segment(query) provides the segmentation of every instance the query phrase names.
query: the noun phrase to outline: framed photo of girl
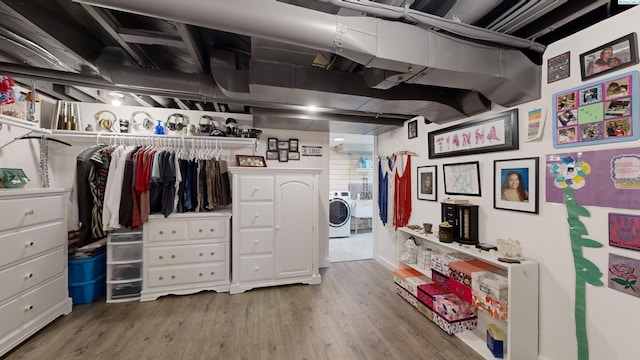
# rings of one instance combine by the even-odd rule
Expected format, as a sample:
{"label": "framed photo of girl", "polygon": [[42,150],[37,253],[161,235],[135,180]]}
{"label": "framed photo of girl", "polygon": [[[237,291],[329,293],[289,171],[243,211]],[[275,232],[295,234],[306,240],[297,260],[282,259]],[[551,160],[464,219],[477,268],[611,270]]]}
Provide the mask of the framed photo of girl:
{"label": "framed photo of girl", "polygon": [[417,167],[417,198],[420,200],[437,201],[437,166],[424,166],[420,167]]}
{"label": "framed photo of girl", "polygon": [[538,193],[539,185],[538,180],[539,176],[538,171],[539,157],[528,158],[501,160],[494,160],[494,208],[499,209],[533,213],[537,214],[539,212],[538,201],[539,197]]}
{"label": "framed photo of girl", "polygon": [[580,55],[581,76],[583,81],[591,77],[597,76],[624,68],[631,66],[638,63],[637,40],[636,32],[634,32],[588,51]]}

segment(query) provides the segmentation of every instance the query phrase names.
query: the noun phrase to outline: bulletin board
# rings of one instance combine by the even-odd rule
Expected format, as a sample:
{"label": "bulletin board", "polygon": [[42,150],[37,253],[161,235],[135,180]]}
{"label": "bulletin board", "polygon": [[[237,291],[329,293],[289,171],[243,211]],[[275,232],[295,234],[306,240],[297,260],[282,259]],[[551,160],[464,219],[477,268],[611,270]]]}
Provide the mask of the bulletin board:
{"label": "bulletin board", "polygon": [[634,93],[638,90],[638,71],[633,71],[553,94],[553,134],[554,148],[563,148],[617,142],[629,141],[638,139],[640,134],[638,112],[638,96]]}

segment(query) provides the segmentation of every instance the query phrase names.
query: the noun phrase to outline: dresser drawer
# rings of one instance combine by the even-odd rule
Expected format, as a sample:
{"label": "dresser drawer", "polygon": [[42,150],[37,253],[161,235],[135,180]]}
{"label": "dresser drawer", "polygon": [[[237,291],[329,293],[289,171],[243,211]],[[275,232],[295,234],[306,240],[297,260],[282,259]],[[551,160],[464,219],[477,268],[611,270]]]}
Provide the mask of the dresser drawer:
{"label": "dresser drawer", "polygon": [[190,265],[177,266],[160,268],[152,268],[148,270],[148,277],[144,280],[149,287],[160,287],[172,285],[179,285],[193,283],[220,281],[226,280],[228,276],[228,265],[224,261],[210,264]]}
{"label": "dresser drawer", "polygon": [[63,249],[60,248],[53,252],[39,257],[4,270],[0,272],[0,301],[1,301],[36,285],[49,278],[63,272],[64,268],[64,256]]}
{"label": "dresser drawer", "polygon": [[25,323],[33,319],[43,312],[47,310],[67,297],[68,297],[67,285],[63,276],[60,276],[40,286],[18,298],[7,303],[0,307],[0,334],[0,338]]}
{"label": "dresser drawer", "polygon": [[243,229],[239,231],[239,238],[234,240],[238,242],[240,255],[244,255],[264,253],[272,253],[274,250],[274,239],[275,235],[273,229]]}
{"label": "dresser drawer", "polygon": [[195,245],[156,247],[147,247],[148,255],[145,261],[146,266],[156,266],[169,265],[186,264],[221,261],[226,261],[227,256],[226,251],[227,243],[216,243],[212,244]]}
{"label": "dresser drawer", "polygon": [[28,226],[41,223],[64,219],[66,212],[62,196],[43,196],[45,197],[27,198],[0,200],[0,209],[4,209],[2,217],[2,222],[0,222],[0,231],[3,231],[20,227]]}
{"label": "dresser drawer", "polygon": [[256,203],[252,204],[239,204],[239,223],[241,228],[262,227],[272,227],[274,222],[274,208],[272,203]]}
{"label": "dresser drawer", "polygon": [[[274,259],[273,255],[265,255],[263,256],[240,257],[238,267],[240,272],[239,277],[240,282],[248,281],[272,279],[274,275]],[[235,274],[234,276],[234,283],[235,281]]]}
{"label": "dresser drawer", "polygon": [[239,201],[251,201],[274,200],[274,181],[273,177],[267,176],[242,176],[239,181],[240,186],[239,193]]}
{"label": "dresser drawer", "polygon": [[0,253],[0,267],[39,253],[47,251],[59,246],[63,246],[66,241],[66,230],[65,225],[61,222],[55,222],[55,223],[43,225],[13,232],[0,236],[0,246],[2,250]]}
{"label": "dresser drawer", "polygon": [[188,224],[188,239],[215,239],[226,240],[228,236],[229,219],[213,219],[207,220],[190,221]]}
{"label": "dresser drawer", "polygon": [[153,221],[145,224],[143,232],[147,233],[144,238],[151,242],[161,242],[179,240],[183,240],[187,238],[187,224],[183,221],[165,221],[159,222]]}

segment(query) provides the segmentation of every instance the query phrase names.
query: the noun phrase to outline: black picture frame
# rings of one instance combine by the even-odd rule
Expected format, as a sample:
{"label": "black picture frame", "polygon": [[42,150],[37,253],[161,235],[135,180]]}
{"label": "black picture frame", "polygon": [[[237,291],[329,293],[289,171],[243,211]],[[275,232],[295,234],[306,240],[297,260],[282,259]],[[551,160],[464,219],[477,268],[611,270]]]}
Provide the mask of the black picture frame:
{"label": "black picture frame", "polygon": [[291,152],[298,152],[299,144],[299,140],[297,139],[289,139],[289,145],[288,150]]}
{"label": "black picture frame", "polygon": [[444,190],[445,194],[452,195],[481,196],[480,170],[479,161],[473,161],[471,162],[443,164]]}
{"label": "black picture frame", "polygon": [[279,154],[277,150],[275,151],[267,151],[266,154],[266,160],[278,160],[279,158]]}
{"label": "black picture frame", "polygon": [[278,150],[277,143],[278,142],[277,138],[268,138],[268,145],[267,150],[270,151],[274,151]]}
{"label": "black picture frame", "polygon": [[418,136],[418,132],[417,119],[409,122],[408,125],[407,130],[408,128],[408,139],[412,139],[417,137]]}
{"label": "black picture frame", "polygon": [[552,83],[570,77],[570,51],[566,52],[550,58],[547,61],[547,84]]}
{"label": "black picture frame", "polygon": [[418,200],[437,201],[437,166],[425,166],[417,167],[417,187],[416,192]]}
{"label": "black picture frame", "polygon": [[[536,157],[515,159],[494,160],[494,208],[498,209],[538,214],[539,210],[539,158]],[[509,180],[511,179],[518,184],[516,189],[510,191],[510,185],[514,184]]]}
{"label": "black picture frame", "polygon": [[300,152],[294,151],[289,151],[288,154],[288,160],[300,160]]}
{"label": "black picture frame", "polygon": [[278,151],[279,155],[278,158],[279,162],[288,162],[288,149],[279,149]]}
{"label": "black picture frame", "polygon": [[277,143],[277,150],[288,150],[289,148],[289,141],[287,140],[278,140]]}
{"label": "black picture frame", "polygon": [[[634,32],[597,47],[584,53],[580,54],[581,77],[583,81],[587,79],[605,74],[637,64],[638,64],[637,36]],[[603,57],[606,51],[611,53],[611,57],[607,59]],[[615,62],[615,58],[620,61]]]}
{"label": "black picture frame", "polygon": [[461,124],[438,130],[432,131],[428,133],[428,141],[429,159],[443,158],[466,155],[519,149],[518,118],[518,109],[514,109],[499,113],[486,118]]}

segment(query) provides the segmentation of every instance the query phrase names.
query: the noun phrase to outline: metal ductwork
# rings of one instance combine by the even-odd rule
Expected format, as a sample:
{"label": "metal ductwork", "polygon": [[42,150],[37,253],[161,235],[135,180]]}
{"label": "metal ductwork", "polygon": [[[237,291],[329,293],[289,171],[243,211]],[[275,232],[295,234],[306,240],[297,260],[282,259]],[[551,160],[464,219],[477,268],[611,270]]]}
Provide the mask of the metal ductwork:
{"label": "metal ductwork", "polygon": [[[174,1],[139,0],[75,0],[78,2],[161,18],[244,35],[257,37],[308,48],[335,53],[372,69],[387,70],[388,77],[380,77],[380,72],[366,75],[371,83],[385,83],[380,88],[390,88],[402,84],[426,85],[442,88],[455,88],[478,93],[499,105],[507,107],[538,99],[540,94],[540,67],[532,62],[519,51],[504,47],[485,45],[452,37],[442,33],[395,21],[384,20],[371,17],[349,17],[329,14],[275,1],[261,0],[192,0],[189,7]],[[449,118],[448,111],[439,110],[434,111],[444,118]],[[423,105],[427,108],[436,107],[433,103]],[[465,113],[458,108],[460,119]],[[258,90],[259,84],[253,84],[253,90]]]}

